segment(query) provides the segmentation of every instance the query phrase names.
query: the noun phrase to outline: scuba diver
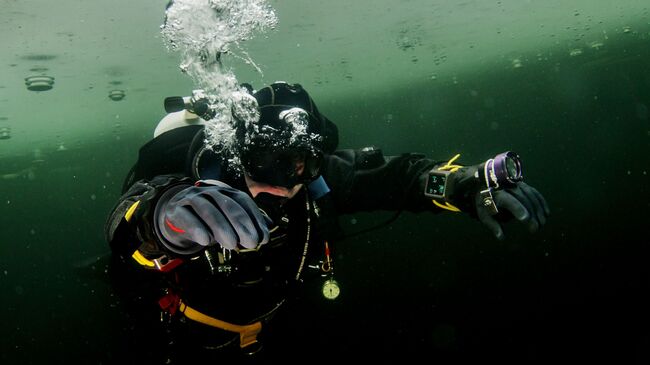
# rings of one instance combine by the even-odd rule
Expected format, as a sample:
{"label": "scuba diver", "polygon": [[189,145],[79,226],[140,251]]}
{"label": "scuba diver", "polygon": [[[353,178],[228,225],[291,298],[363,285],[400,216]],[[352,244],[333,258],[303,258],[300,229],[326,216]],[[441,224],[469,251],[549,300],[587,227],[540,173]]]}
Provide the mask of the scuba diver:
{"label": "scuba diver", "polygon": [[173,115],[194,115],[193,123],[183,117],[178,124],[166,119],[156,130],[155,137],[140,149],[138,161],[130,171],[123,187],[123,194],[111,212],[105,227],[106,238],[113,252],[113,275],[132,285],[120,291],[131,295],[159,327],[156,334],[168,348],[165,361],[169,363],[180,359],[231,356],[237,358],[260,352],[266,330],[274,316],[307,280],[323,280],[322,293],[328,299],[335,299],[339,293],[338,283],[334,280],[331,244],[343,236],[336,220],[339,215],[362,211],[465,212],[486,225],[498,239],[504,238],[502,224],[505,216],[525,224],[532,233],[545,223],[550,211],[542,195],[534,188],[522,182],[520,157],[512,152],[505,152],[477,165],[463,166],[456,163],[457,156],[443,163],[412,153],[386,157],[376,148],[338,150],[338,130],[334,123],[320,113],[311,97],[301,85],[277,82],[256,91],[248,85],[241,90],[259,113],[254,124],[235,120],[234,138],[239,142],[228,151],[209,145],[205,129],[210,117],[199,97],[171,100]]}

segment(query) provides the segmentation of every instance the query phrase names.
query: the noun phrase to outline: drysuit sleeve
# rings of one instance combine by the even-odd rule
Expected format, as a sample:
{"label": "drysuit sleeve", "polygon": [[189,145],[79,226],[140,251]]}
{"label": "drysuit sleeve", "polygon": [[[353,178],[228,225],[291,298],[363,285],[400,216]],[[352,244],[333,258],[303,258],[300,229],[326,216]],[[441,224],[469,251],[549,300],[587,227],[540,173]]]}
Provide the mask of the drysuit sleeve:
{"label": "drysuit sleeve", "polygon": [[425,211],[438,211],[429,199],[425,198],[423,193],[426,180],[426,174],[438,162],[426,158],[422,155],[410,153],[388,157],[384,156],[381,150],[373,148],[365,148],[358,150],[339,150],[324,158],[322,174],[330,187],[335,207],[339,213],[351,213],[361,211],[384,210],[404,210],[416,212]]}

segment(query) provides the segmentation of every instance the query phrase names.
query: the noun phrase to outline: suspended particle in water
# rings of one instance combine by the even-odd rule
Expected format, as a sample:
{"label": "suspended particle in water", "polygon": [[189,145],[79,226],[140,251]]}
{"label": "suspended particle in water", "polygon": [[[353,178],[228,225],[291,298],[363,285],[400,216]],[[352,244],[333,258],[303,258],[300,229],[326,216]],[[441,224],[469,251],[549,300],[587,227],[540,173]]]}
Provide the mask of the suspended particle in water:
{"label": "suspended particle in water", "polygon": [[582,49],[578,48],[574,49],[572,49],[569,53],[570,56],[573,57],[581,55],[583,53]]}
{"label": "suspended particle in water", "polygon": [[512,60],[512,64],[513,68],[519,68],[523,67],[522,61],[518,58],[516,58]]}
{"label": "suspended particle in water", "polygon": [[637,103],[636,106],[636,112],[637,118],[641,119],[642,120],[648,120],[650,116],[650,112],[648,107],[645,104],[641,103]]}
{"label": "suspended particle in water", "polygon": [[39,148],[34,148],[32,152],[33,158],[35,160],[43,160],[44,157],[41,149]]}
{"label": "suspended particle in water", "polygon": [[604,44],[602,42],[598,41],[594,41],[589,44],[589,46],[593,49],[599,50]]}
{"label": "suspended particle in water", "polygon": [[630,33],[631,31],[631,27],[629,26],[625,26],[623,29],[623,33]]}

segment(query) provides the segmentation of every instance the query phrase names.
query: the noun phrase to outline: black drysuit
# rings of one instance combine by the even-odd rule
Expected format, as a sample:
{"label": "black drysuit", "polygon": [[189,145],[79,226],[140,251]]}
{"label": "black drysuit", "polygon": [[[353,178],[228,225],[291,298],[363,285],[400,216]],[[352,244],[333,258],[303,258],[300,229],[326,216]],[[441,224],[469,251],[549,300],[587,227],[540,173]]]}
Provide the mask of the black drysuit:
{"label": "black drysuit", "polygon": [[[417,154],[408,154],[387,158],[378,149],[340,150],[324,156],[320,171],[331,192],[317,198],[306,188],[289,200],[276,198],[262,193],[254,200],[273,220],[270,242],[256,250],[228,252],[216,246],[208,247],[190,255],[170,251],[154,231],[152,217],[156,201],[166,190],[179,185],[188,187],[200,180],[213,179],[224,182],[234,188],[248,192],[243,178],[229,169],[227,163],[205,146],[202,126],[187,126],[164,133],[141,148],[138,161],[125,182],[124,193],[112,211],[106,225],[106,237],[119,264],[114,270],[128,270],[127,280],[138,281],[137,287],[153,288],[154,294],[130,293],[154,303],[140,303],[155,312],[158,299],[171,293],[189,306],[214,318],[241,325],[268,320],[283,303],[297,284],[311,276],[320,277],[322,273],[308,267],[315,267],[325,259],[324,242],[334,240],[341,235],[335,220],[339,214],[377,210],[440,211],[423,194],[425,175],[436,163]],[[220,335],[201,335],[207,346],[219,347],[223,344],[237,344],[238,334],[187,321],[193,327],[192,334],[215,331]],[[171,318],[183,316],[162,299],[161,306]]]}

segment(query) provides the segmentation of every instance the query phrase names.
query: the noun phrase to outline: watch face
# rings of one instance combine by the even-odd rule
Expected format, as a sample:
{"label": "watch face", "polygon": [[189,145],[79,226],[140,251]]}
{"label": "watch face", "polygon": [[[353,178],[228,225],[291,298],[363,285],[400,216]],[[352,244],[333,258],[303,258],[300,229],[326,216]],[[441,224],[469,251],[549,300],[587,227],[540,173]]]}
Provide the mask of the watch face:
{"label": "watch face", "polygon": [[324,282],[322,289],[322,292],[325,297],[326,298],[331,300],[335,299],[339,296],[340,292],[340,288],[337,283],[334,279],[330,279]]}
{"label": "watch face", "polygon": [[428,177],[425,189],[425,195],[432,197],[440,198],[444,198],[447,176],[446,174],[440,174],[431,172]]}

